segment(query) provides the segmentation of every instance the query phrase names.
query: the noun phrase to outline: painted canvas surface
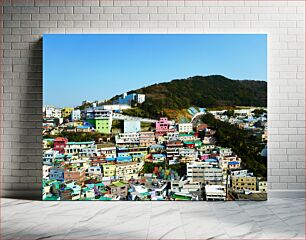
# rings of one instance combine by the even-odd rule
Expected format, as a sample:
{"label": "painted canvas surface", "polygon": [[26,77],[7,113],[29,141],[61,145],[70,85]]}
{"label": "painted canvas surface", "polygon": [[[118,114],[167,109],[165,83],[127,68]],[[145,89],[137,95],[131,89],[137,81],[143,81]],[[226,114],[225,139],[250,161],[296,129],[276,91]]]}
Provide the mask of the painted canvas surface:
{"label": "painted canvas surface", "polygon": [[44,92],[43,115],[42,196],[43,200],[96,200],[150,201],[163,200],[173,201],[182,200],[232,201],[237,200],[267,200],[267,35],[262,34],[48,34],[43,36],[43,84]]}

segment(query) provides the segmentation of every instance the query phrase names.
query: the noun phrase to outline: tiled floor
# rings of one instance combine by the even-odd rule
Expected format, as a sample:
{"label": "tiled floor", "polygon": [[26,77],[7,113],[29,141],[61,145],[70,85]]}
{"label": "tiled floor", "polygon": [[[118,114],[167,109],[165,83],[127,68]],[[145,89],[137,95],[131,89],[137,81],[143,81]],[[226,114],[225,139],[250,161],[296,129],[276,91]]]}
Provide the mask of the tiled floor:
{"label": "tiled floor", "polygon": [[305,198],[291,199],[278,199],[274,198],[264,202],[48,202],[10,199],[1,199],[1,223],[3,239],[126,239],[274,239],[305,239]]}

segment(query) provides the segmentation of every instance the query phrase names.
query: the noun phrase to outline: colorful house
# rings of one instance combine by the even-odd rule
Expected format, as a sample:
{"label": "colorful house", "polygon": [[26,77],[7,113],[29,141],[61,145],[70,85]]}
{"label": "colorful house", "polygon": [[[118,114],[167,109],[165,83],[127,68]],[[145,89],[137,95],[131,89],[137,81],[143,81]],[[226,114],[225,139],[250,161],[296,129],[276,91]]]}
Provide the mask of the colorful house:
{"label": "colorful house", "polygon": [[53,150],[55,150],[59,152],[60,154],[64,154],[66,145],[67,145],[68,140],[67,138],[59,137],[57,138],[55,138],[54,141],[54,145]]}
{"label": "colorful house", "polygon": [[130,156],[124,156],[122,157],[117,157],[116,159],[117,163],[121,163],[130,162],[132,161],[132,157]]}
{"label": "colorful house", "polygon": [[113,197],[117,197],[126,198],[128,193],[128,188],[126,183],[119,181],[115,181],[117,182],[114,182],[109,186],[111,190],[111,194]]}
{"label": "colorful house", "polygon": [[110,120],[111,119],[87,119],[87,123],[88,122],[93,125],[96,131],[97,132],[107,134],[111,133],[111,130],[112,124]]}
{"label": "colorful house", "polygon": [[169,125],[168,118],[164,117],[161,117],[159,121],[156,122],[156,134],[159,135],[163,135],[169,131]]}
{"label": "colorful house", "polygon": [[116,177],[119,179],[127,181],[134,179],[138,179],[139,172],[143,165],[143,163],[133,162],[125,162],[121,163],[118,163],[116,166]]}
{"label": "colorful house", "polygon": [[116,165],[114,164],[104,164],[103,167],[103,176],[106,177],[111,177],[116,175]]}
{"label": "colorful house", "polygon": [[184,133],[188,133],[193,131],[193,128],[192,123],[182,123],[178,124],[178,131]]}
{"label": "colorful house", "polygon": [[60,168],[50,168],[49,172],[50,170],[49,179],[52,180],[62,181],[66,180],[64,178],[64,169]]}
{"label": "colorful house", "polygon": [[228,162],[228,168],[231,169],[239,169],[240,167],[240,162],[236,161],[230,161],[232,162]]}
{"label": "colorful house", "polygon": [[63,108],[61,111],[61,116],[64,118],[69,118],[71,114],[74,109],[73,108],[65,107],[67,108]]}
{"label": "colorful house", "polygon": [[195,148],[195,144],[194,141],[185,141],[183,142],[186,147],[189,148]]}
{"label": "colorful house", "polygon": [[83,183],[85,180],[85,170],[83,169],[78,170],[74,171],[71,171],[67,169],[65,169],[64,174],[65,181],[69,181],[70,180],[75,181],[79,183]]}
{"label": "colorful house", "polygon": [[245,190],[256,191],[257,187],[256,186],[257,180],[256,182],[256,177],[248,176],[241,176],[237,175],[239,176],[232,176],[232,187],[233,189],[238,191]]}
{"label": "colorful house", "polygon": [[111,133],[112,123],[112,111],[100,109],[98,107],[93,109],[88,109],[86,113],[86,121],[92,125],[93,125],[96,131],[100,133],[109,134]]}
{"label": "colorful house", "polygon": [[165,146],[158,144],[154,144],[156,145],[151,145],[149,148],[149,152],[152,153],[160,153],[164,151],[165,150]]}
{"label": "colorful house", "polygon": [[164,154],[152,154],[152,157],[153,163],[157,163],[164,162],[166,159],[166,155]]}

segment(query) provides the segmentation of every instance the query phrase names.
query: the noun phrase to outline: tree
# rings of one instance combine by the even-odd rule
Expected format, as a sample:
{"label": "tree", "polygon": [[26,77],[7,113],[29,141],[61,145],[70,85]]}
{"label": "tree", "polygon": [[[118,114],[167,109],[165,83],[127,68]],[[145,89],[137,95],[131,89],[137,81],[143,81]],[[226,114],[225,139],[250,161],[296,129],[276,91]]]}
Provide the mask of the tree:
{"label": "tree", "polygon": [[214,118],[214,116],[210,114],[205,114],[202,118],[203,122],[209,125],[209,127],[217,130],[215,136],[217,140],[217,144],[224,147],[230,147],[242,160],[242,167],[248,169],[252,172],[257,176],[267,178],[267,159],[259,155],[261,151],[265,146],[263,143],[259,142],[257,138],[251,132],[241,129],[236,126],[226,122],[223,122]]}

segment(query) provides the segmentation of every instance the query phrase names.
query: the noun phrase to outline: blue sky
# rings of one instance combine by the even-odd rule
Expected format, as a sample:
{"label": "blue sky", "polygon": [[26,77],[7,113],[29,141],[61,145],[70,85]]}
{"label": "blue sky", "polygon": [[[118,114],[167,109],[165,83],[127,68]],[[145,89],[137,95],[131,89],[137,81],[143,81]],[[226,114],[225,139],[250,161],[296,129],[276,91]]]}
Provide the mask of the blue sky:
{"label": "blue sky", "polygon": [[59,107],[80,105],[83,100],[103,100],[118,94],[156,83],[198,75],[210,75],[214,74],[223,75],[232,79],[238,79],[267,80],[267,35],[263,34],[45,34],[43,38],[43,71],[44,105],[53,105]]}

